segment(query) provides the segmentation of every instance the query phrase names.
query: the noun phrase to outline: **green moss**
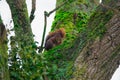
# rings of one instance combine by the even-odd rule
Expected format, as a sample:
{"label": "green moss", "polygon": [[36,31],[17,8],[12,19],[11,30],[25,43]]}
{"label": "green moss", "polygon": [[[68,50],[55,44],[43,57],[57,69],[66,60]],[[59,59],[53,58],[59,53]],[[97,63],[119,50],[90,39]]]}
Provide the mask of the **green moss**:
{"label": "green moss", "polygon": [[[87,1],[81,0],[75,0],[77,1],[70,2],[61,8],[56,12],[56,17],[55,15],[54,21],[52,25],[52,31],[61,27],[65,28],[66,34],[66,36],[62,44],[51,49],[52,50],[46,51],[43,54],[46,59],[47,62],[51,64],[46,65],[49,67],[48,72],[49,72],[47,76],[51,79],[54,80],[60,80],[62,79],[69,80],[69,79],[73,73],[72,72],[74,71],[73,62],[77,56],[80,51],[86,43],[87,39],[88,39],[87,34],[88,36],[87,25],[88,21],[90,17],[90,13],[85,11],[81,11],[80,7],[79,9],[80,4],[88,4]],[[82,75],[83,75],[85,71],[85,66],[82,70],[81,68],[81,72],[78,73]],[[57,3],[57,5],[61,4],[64,0],[58,0]],[[74,15],[77,14],[77,15],[75,18]],[[71,7],[72,6],[74,7]],[[74,51],[75,50],[77,51]]]}
{"label": "green moss", "polygon": [[73,77],[74,75],[77,79],[77,77],[82,80],[86,80],[84,76],[86,73],[86,69],[87,71],[86,66],[87,65],[83,65],[83,67],[81,64],[81,68],[75,68],[75,70],[73,74]]}
{"label": "green moss", "polygon": [[[89,22],[88,27],[90,30],[88,34],[89,39],[95,39],[97,37],[103,38],[102,37],[106,32],[107,29],[106,28],[105,24],[110,20],[113,15],[113,12],[109,10],[105,12],[100,11],[93,14]],[[92,20],[92,25],[91,23]],[[100,16],[100,17],[99,18],[99,16]],[[93,21],[93,19],[94,19],[94,20]]]}
{"label": "green moss", "polygon": [[[6,79],[4,80],[9,80],[9,76],[8,67],[8,57],[7,48],[8,50],[7,43],[6,30],[6,29],[1,28],[2,27],[4,26],[5,27],[2,21],[1,16],[0,16],[0,32],[3,32],[1,33],[3,34],[0,33],[0,78],[1,80]],[[2,29],[3,31],[1,31]]]}
{"label": "green moss", "polygon": [[[47,52],[44,52],[44,57],[46,58],[46,62],[47,61],[51,64],[48,64],[49,70],[48,68],[48,72],[49,72],[51,73],[46,76],[49,76],[50,79],[59,80],[64,79],[68,79],[72,77],[71,75],[73,74],[73,69],[74,71],[73,65],[73,61],[72,61],[74,57],[74,55],[76,55],[76,53],[74,54],[72,54],[72,51],[74,51],[75,44],[74,44],[78,36],[79,32],[81,32],[86,29],[86,25],[84,24],[86,24],[88,19],[88,15],[85,15],[87,14],[80,12],[82,13],[78,13],[78,18],[76,20],[76,24],[73,23],[73,13],[71,13],[63,12],[65,13],[63,16],[63,13],[58,14],[57,16],[56,14],[55,21],[53,24],[52,30],[56,29],[54,28],[64,27],[66,31],[66,36],[62,44],[58,46],[55,47]],[[53,69],[54,63],[57,67],[57,71],[56,69]],[[73,50],[71,51],[67,50],[69,49]],[[61,22],[59,26],[58,23],[60,22]],[[68,51],[70,52],[67,52]]]}
{"label": "green moss", "polygon": [[57,14],[56,13],[55,20],[52,25],[52,27],[53,25],[52,30],[55,28],[59,28],[57,27],[56,26],[59,22],[64,23],[66,23],[70,21],[71,20],[67,18],[71,16],[71,13],[67,12],[59,12],[61,13]]}

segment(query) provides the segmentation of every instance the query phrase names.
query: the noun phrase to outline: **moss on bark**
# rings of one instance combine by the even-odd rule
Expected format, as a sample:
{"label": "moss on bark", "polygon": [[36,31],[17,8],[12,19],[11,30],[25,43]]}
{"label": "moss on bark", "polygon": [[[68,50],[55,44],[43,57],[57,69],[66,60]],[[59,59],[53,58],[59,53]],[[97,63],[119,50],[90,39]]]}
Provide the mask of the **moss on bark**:
{"label": "moss on bark", "polygon": [[9,78],[8,65],[8,57],[7,48],[7,44],[6,31],[5,27],[1,19],[1,15],[0,17],[0,80],[11,80]]}
{"label": "moss on bark", "polygon": [[[55,20],[53,23],[52,30],[57,29],[55,28],[64,27],[66,30],[66,34],[67,32],[66,38],[62,44],[47,52],[45,52],[45,55],[49,61],[53,61],[50,63],[57,64],[59,68],[57,69],[63,69],[64,72],[63,72],[65,76],[58,76],[61,78],[64,80],[68,79],[69,80],[71,77],[71,80],[109,80],[111,77],[114,71],[118,66],[118,64],[114,63],[114,61],[119,62],[119,57],[120,59],[119,52],[119,48],[120,43],[118,39],[120,38],[116,36],[114,36],[115,38],[113,41],[113,37],[112,35],[115,34],[115,35],[120,34],[118,29],[120,28],[118,27],[113,31],[114,28],[117,23],[119,27],[119,12],[116,11],[120,9],[116,6],[117,1],[114,1],[110,0],[109,3],[103,1],[104,5],[102,4],[97,7],[96,9],[96,11],[94,6],[92,6],[92,10],[91,11],[91,6],[89,4],[93,4],[94,1],[90,3],[91,2],[86,3],[82,1],[83,3],[83,5],[81,2],[81,0],[77,0],[67,5],[66,5],[56,12]],[[67,62],[68,64],[71,62],[73,63],[70,69],[65,69],[69,66],[66,66]],[[73,15],[75,14],[77,13],[76,23],[74,25],[74,20]],[[52,76],[57,76],[62,73],[59,71],[57,72],[60,74],[52,74],[54,75]],[[63,2],[58,0],[57,5],[58,5]],[[73,73],[69,74],[67,74],[67,72],[70,73],[72,69]],[[86,10],[86,5],[89,6],[90,6]],[[112,8],[108,5],[111,5],[112,3]],[[50,57],[48,56],[54,56],[54,58]],[[85,14],[86,16],[87,14],[88,18],[86,18]],[[112,67],[111,64],[114,64]],[[82,5],[82,7],[81,8],[81,3]],[[109,31],[112,30],[113,32]],[[86,14],[83,13],[86,12]],[[115,42],[116,44],[116,45],[114,44]],[[65,13],[66,15],[63,14]],[[115,22],[113,21],[116,20]],[[56,79],[55,77],[53,79],[55,78]]]}

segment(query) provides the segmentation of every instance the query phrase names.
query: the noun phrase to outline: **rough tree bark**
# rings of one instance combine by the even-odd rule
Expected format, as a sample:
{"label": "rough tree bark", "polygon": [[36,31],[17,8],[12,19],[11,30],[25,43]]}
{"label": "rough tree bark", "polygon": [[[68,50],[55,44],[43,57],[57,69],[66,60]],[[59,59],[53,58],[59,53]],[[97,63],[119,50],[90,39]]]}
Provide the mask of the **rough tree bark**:
{"label": "rough tree bark", "polygon": [[[93,33],[98,35],[93,39],[87,38],[90,40],[87,40],[85,45],[79,53],[79,55],[75,61],[75,62],[74,66],[76,67],[76,71],[74,73],[74,78],[70,80],[110,80],[114,72],[119,65],[120,63],[120,7],[120,0],[103,0],[103,2],[97,9],[95,14],[91,17],[88,25],[88,29],[92,29],[91,30],[90,32],[98,31],[97,32]],[[96,28],[100,26],[106,29],[105,33],[101,36],[103,37],[97,36],[101,33],[98,34],[97,33],[102,28]],[[87,35],[89,35],[88,33]]]}
{"label": "rough tree bark", "polygon": [[0,80],[11,80],[9,79],[8,66],[8,60],[7,62],[8,58],[7,47],[7,41],[6,34],[6,30],[4,25],[1,19],[1,15],[0,18]]}

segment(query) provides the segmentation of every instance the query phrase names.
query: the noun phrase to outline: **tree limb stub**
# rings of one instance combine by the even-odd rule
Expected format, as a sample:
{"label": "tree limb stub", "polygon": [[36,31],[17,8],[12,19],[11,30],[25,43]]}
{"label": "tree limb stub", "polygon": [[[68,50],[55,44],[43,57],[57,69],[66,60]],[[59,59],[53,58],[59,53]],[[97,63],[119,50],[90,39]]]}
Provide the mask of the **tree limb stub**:
{"label": "tree limb stub", "polygon": [[36,9],[36,0],[32,0],[32,8],[30,16],[30,24],[32,22],[35,16],[34,14]]}

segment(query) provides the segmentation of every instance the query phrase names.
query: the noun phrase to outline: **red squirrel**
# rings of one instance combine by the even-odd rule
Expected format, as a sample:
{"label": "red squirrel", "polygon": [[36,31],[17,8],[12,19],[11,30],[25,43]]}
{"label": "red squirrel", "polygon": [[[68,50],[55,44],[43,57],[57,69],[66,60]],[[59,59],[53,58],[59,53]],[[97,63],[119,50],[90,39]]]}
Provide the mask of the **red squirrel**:
{"label": "red squirrel", "polygon": [[61,28],[54,31],[55,32],[50,32],[46,38],[45,45],[45,50],[47,50],[51,49],[56,46],[62,43],[63,38],[64,40],[65,34],[66,36],[65,29],[63,28]]}

